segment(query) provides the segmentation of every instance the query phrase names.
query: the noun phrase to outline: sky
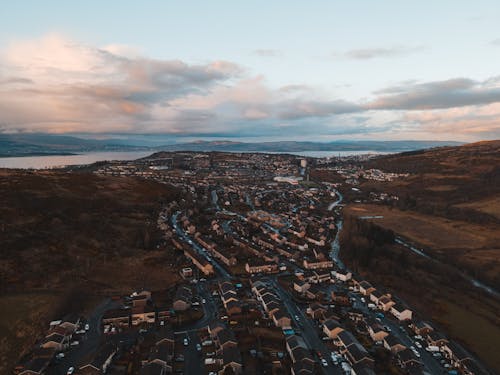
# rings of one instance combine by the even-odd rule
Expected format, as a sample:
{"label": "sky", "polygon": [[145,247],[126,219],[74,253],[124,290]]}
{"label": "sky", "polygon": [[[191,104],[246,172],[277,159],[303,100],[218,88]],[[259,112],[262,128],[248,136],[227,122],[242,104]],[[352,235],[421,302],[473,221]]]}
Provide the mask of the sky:
{"label": "sky", "polygon": [[500,1],[406,1],[402,0],[302,1],[88,1],[28,1],[5,2],[0,15],[0,133],[33,132],[82,135],[96,138],[117,137],[170,137],[174,139],[304,140],[329,141],[344,139],[398,140],[403,139],[474,141],[500,138]]}

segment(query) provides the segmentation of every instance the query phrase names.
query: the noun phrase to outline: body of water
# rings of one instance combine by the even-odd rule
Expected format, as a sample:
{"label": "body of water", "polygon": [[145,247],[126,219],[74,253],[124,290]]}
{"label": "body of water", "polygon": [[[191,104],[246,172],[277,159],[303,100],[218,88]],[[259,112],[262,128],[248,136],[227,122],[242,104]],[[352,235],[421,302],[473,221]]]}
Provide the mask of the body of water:
{"label": "body of water", "polygon": [[[31,156],[21,157],[0,158],[0,168],[38,169],[54,168],[73,165],[82,165],[89,164],[100,161],[123,160],[133,160],[153,154],[155,151],[125,151],[121,152],[93,152],[74,155]],[[328,157],[348,156],[366,154],[384,154],[386,153],[366,150],[359,151],[315,151],[287,152],[290,154],[299,156],[321,158]],[[264,152],[266,153],[279,154],[284,152]]]}
{"label": "body of water", "polygon": [[72,165],[80,165],[89,164],[100,161],[123,160],[133,160],[147,156],[154,152],[148,151],[126,151],[124,152],[94,152],[75,155],[66,155],[36,156],[18,157],[0,158],[0,168],[38,169],[53,168]]}

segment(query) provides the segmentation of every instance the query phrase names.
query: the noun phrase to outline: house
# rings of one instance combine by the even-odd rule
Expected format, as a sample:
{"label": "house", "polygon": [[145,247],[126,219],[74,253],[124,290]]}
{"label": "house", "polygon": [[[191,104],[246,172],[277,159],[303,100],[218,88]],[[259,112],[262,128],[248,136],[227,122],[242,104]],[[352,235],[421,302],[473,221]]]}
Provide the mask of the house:
{"label": "house", "polygon": [[362,311],[358,309],[352,309],[347,313],[349,318],[349,319],[356,323],[358,323],[365,320],[365,319],[364,315]]}
{"label": "house", "polygon": [[156,363],[146,363],[141,369],[139,373],[141,375],[165,375],[167,372],[165,368],[160,364]]}
{"label": "house", "polygon": [[441,347],[447,344],[448,343],[448,339],[441,333],[436,331],[432,331],[427,334],[426,340],[428,344],[428,345]]}
{"label": "house", "polygon": [[58,325],[63,328],[68,332],[73,333],[77,330],[80,323],[80,318],[77,316],[71,316],[66,318]]}
{"label": "house", "polygon": [[238,315],[242,313],[242,306],[240,301],[239,300],[235,301],[231,300],[225,304],[226,311],[229,316],[233,316]]}
{"label": "house", "polygon": [[211,338],[214,339],[218,336],[216,335],[221,331],[226,329],[226,326],[220,322],[218,321],[214,321],[208,325],[208,333],[209,333]]}
{"label": "house", "polygon": [[433,331],[433,327],[429,324],[423,321],[418,321],[410,323],[410,327],[416,335],[419,335],[424,336],[428,334]]}
{"label": "house", "polygon": [[378,307],[383,311],[389,311],[391,308],[395,303],[388,295],[386,295],[379,298],[378,303]]}
{"label": "house", "polygon": [[293,287],[296,292],[303,294],[308,290],[311,285],[308,283],[300,280],[296,280],[295,282],[294,280]]}
{"label": "house", "polygon": [[185,285],[181,285],[177,290],[174,299],[173,305],[173,309],[176,311],[185,311],[191,307],[192,299],[192,291],[190,287]]}
{"label": "house", "polygon": [[291,327],[291,319],[289,315],[284,311],[285,310],[281,308],[272,313],[272,319],[275,325],[284,329],[287,329]]}
{"label": "house", "polygon": [[156,364],[160,366],[164,372],[168,373],[172,373],[172,363],[174,355],[174,343],[166,340],[162,340],[162,341],[156,344],[151,353],[147,364]]}
{"label": "house", "polygon": [[307,314],[311,316],[314,319],[322,319],[324,315],[324,314],[327,310],[326,307],[320,304],[316,303],[312,303],[307,309]]}
{"label": "house", "polygon": [[289,355],[292,360],[293,365],[292,366],[291,373],[297,375],[308,375],[314,373],[314,364],[315,362],[310,353],[302,337],[296,335],[292,335],[286,337],[286,348]]}
{"label": "house", "polygon": [[372,340],[376,342],[378,341],[382,341],[384,338],[388,336],[388,334],[384,329],[378,322],[374,321],[371,321],[367,323],[368,332]]}
{"label": "house", "polygon": [[358,340],[353,336],[351,332],[344,330],[337,334],[337,337],[334,342],[335,343],[337,347],[339,347],[341,353],[344,353],[347,347],[356,343],[358,343]]}
{"label": "house", "polygon": [[390,300],[391,295],[390,294],[386,294],[383,292],[379,290],[374,290],[369,296],[370,301],[377,305],[379,304],[379,300],[383,297],[387,296]]}
{"label": "house", "polygon": [[304,259],[303,261],[303,265],[305,269],[317,269],[332,268],[333,266],[333,262],[332,260],[324,259],[313,259],[315,260],[309,259]]}
{"label": "house", "polygon": [[413,319],[412,318],[412,312],[408,307],[403,304],[399,302],[396,302],[391,308],[390,310],[391,314],[395,317],[400,321],[404,321]]}
{"label": "house", "polygon": [[245,268],[246,272],[250,274],[263,273],[274,273],[278,271],[278,266],[276,263],[270,262],[264,262],[257,260],[252,260],[254,261],[250,261],[245,264]]}
{"label": "house", "polygon": [[157,320],[160,322],[165,321],[169,321],[171,316],[170,313],[170,309],[167,307],[169,306],[161,306],[157,308]]}
{"label": "house", "polygon": [[103,346],[95,353],[93,357],[89,362],[85,363],[79,367],[79,374],[105,374],[112,361],[114,357],[117,352],[117,347],[110,343],[108,343]]}
{"label": "house", "polygon": [[237,342],[232,331],[226,328],[218,331],[215,336],[214,339],[216,343],[219,348],[223,349],[230,346],[237,346]]}
{"label": "house", "polygon": [[103,325],[107,325],[122,326],[128,327],[130,323],[130,309],[112,309],[106,311],[103,316],[102,321]]}
{"label": "house", "polygon": [[345,330],[343,328],[338,321],[331,319],[324,321],[323,324],[323,331],[327,337],[333,339],[337,338],[338,334]]}
{"label": "house", "polygon": [[316,299],[320,300],[325,296],[325,292],[324,289],[315,284],[313,285],[311,285],[309,289],[306,291],[305,296],[306,298],[311,299]]}
{"label": "house", "polygon": [[70,337],[57,333],[53,333],[44,339],[40,345],[43,348],[53,348],[57,351],[63,351],[67,348],[69,347]]}
{"label": "house", "polygon": [[[242,364],[241,353],[237,346],[228,346],[223,349],[222,353],[222,357],[223,367],[220,373],[225,374],[229,373],[232,374],[241,374],[243,365]],[[230,368],[231,372],[227,372]]]}
{"label": "house", "polygon": [[351,306],[351,302],[349,296],[347,292],[339,289],[333,289],[331,293],[331,299],[333,303],[342,306]]}
{"label": "house", "polygon": [[334,278],[340,281],[345,282],[346,282],[352,278],[352,273],[347,271],[339,270],[337,271],[332,271],[332,274]]}
{"label": "house", "polygon": [[376,290],[368,281],[360,281],[358,285],[360,293],[364,295],[364,296],[368,296],[369,295]]}
{"label": "house", "polygon": [[19,372],[19,375],[39,375],[44,374],[48,367],[52,359],[48,358],[32,358],[24,367],[24,369]]}
{"label": "house", "polygon": [[331,281],[331,273],[325,270],[321,271],[313,271],[313,273],[308,279],[311,283],[315,283],[316,284],[320,283],[329,282]]}
{"label": "house", "polygon": [[406,345],[405,347],[394,335],[390,334],[383,339],[383,344],[386,349],[390,351],[394,354],[406,349]]}
{"label": "house", "polygon": [[356,364],[352,366],[351,371],[351,375],[374,375],[376,374],[372,368],[368,367],[362,363],[358,364]]}
{"label": "house", "polygon": [[361,364],[367,367],[373,367],[374,361],[372,357],[368,353],[364,347],[358,342],[346,347],[345,357],[349,362],[352,366]]}
{"label": "house", "polygon": [[142,323],[154,324],[156,315],[155,309],[150,305],[142,305],[131,308],[131,324],[134,326],[139,325]]}
{"label": "house", "polygon": [[450,341],[444,345],[441,349],[444,356],[450,361],[452,366],[461,369],[465,367],[465,363],[469,360],[472,360],[472,356],[467,352],[459,345],[455,341]]}
{"label": "house", "polygon": [[396,353],[396,360],[400,367],[405,368],[413,367],[414,366],[418,367],[422,365],[422,364],[415,355],[412,350],[408,349],[403,350]]}

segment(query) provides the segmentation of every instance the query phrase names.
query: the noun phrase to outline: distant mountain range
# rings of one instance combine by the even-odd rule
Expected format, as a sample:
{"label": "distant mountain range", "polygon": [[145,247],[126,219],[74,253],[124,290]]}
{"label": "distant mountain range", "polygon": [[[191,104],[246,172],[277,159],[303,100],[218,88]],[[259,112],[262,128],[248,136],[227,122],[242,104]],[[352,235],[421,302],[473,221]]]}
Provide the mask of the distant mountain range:
{"label": "distant mountain range", "polygon": [[48,155],[60,155],[102,151],[164,151],[205,151],[238,152],[280,152],[323,151],[360,151],[397,152],[443,146],[450,146],[463,144],[455,141],[343,141],[321,142],[283,141],[254,143],[246,142],[222,141],[199,141],[187,143],[178,143],[152,147],[134,143],[134,139],[127,140],[121,139],[110,139],[104,140],[88,139],[72,136],[44,134],[0,134],[0,157]]}
{"label": "distant mountain range", "polygon": [[459,145],[463,143],[448,141],[342,141],[320,142],[283,141],[255,143],[224,141],[197,141],[197,142],[169,145],[157,147],[154,149],[165,151],[210,151],[243,152],[282,152],[321,151],[367,151],[390,152],[397,152],[414,150],[434,147]]}

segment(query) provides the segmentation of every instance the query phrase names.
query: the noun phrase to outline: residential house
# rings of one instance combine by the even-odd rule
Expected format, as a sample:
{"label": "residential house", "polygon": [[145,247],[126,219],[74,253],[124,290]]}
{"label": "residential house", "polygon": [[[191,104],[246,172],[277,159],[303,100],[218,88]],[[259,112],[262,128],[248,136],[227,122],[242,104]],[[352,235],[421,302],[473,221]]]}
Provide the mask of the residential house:
{"label": "residential house", "polygon": [[282,308],[281,308],[272,313],[272,319],[275,325],[284,329],[287,329],[291,327],[291,319],[287,312]]}
{"label": "residential house", "polygon": [[422,362],[417,358],[412,350],[408,349],[403,350],[396,353],[396,360],[400,367],[405,368],[410,368],[415,366],[418,367],[422,365]]}
{"label": "residential house", "polygon": [[428,334],[433,331],[433,327],[429,324],[423,321],[418,321],[410,323],[410,327],[416,335],[424,336]]}
{"label": "residential house", "polygon": [[307,314],[311,316],[314,319],[323,319],[324,315],[324,314],[327,310],[328,309],[324,306],[320,304],[316,303],[312,303],[307,309]]}
{"label": "residential house", "polygon": [[130,309],[110,309],[105,312],[103,316],[102,321],[103,325],[109,325],[129,327],[130,323]]}
{"label": "residential house", "polygon": [[278,267],[276,263],[270,262],[264,262],[257,260],[253,260],[246,263],[245,268],[246,272],[250,274],[263,273],[274,273],[278,271]]}
{"label": "residential house", "polygon": [[369,295],[376,290],[368,281],[360,281],[358,285],[360,293],[364,295],[364,296],[368,296]]}
{"label": "residential house", "polygon": [[180,285],[182,286],[179,286],[176,292],[173,304],[173,309],[176,311],[185,311],[191,307],[192,299],[192,291],[190,287],[185,285]]}
{"label": "residential house", "polygon": [[372,340],[376,342],[379,341],[383,341],[384,338],[388,336],[388,334],[384,329],[378,322],[374,321],[369,321],[367,325],[368,331],[369,334]]}
{"label": "residential house", "polygon": [[385,348],[390,351],[394,354],[406,349],[406,346],[401,343],[394,335],[390,334],[383,339],[383,343]]}
{"label": "residential house", "polygon": [[362,345],[358,342],[346,347],[345,357],[352,366],[358,365],[362,365],[368,367],[373,367],[374,363],[374,359],[373,359]]}
{"label": "residential house", "polygon": [[83,375],[98,374],[105,374],[107,370],[111,364],[113,359],[117,352],[117,347],[110,343],[108,343],[101,347],[100,347],[91,360],[84,364],[79,367],[78,373]]}
{"label": "residential house", "polygon": [[400,321],[404,321],[413,319],[412,318],[412,312],[408,307],[403,304],[399,302],[396,302],[391,308],[390,310],[391,314],[395,317]]}
{"label": "residential house", "polygon": [[300,280],[296,280],[295,282],[294,280],[293,287],[296,292],[303,294],[308,290],[311,285],[308,283]]}
{"label": "residential house", "polygon": [[433,346],[443,347],[444,346],[448,343],[448,339],[440,332],[436,331],[432,331],[427,334],[426,340],[428,344],[428,345]]}
{"label": "residential house", "polygon": [[328,338],[333,339],[337,338],[339,334],[340,333],[345,330],[343,328],[338,321],[331,319],[323,321],[323,331]]}
{"label": "residential house", "polygon": [[349,281],[352,277],[352,273],[344,270],[339,270],[335,271],[332,271],[332,273],[333,277],[340,281],[345,282]]}
{"label": "residential house", "polygon": [[396,303],[387,295],[380,297],[377,304],[380,310],[385,311],[390,311],[391,307]]}

